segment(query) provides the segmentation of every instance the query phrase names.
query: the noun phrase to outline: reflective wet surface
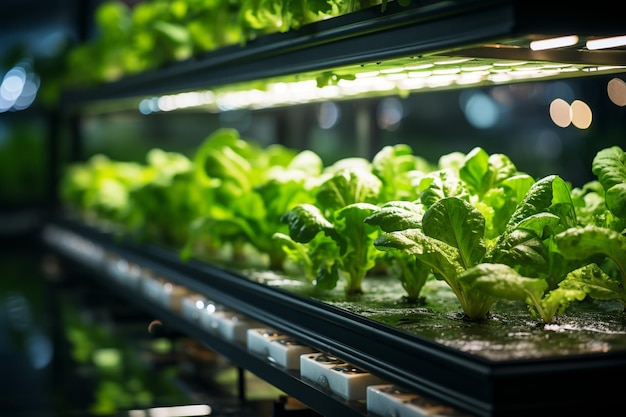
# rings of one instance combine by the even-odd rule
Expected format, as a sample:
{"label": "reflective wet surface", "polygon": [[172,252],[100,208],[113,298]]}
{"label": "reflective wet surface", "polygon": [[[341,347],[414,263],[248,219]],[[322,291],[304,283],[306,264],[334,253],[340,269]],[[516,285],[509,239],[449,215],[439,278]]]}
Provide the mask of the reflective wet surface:
{"label": "reflective wet surface", "polygon": [[525,303],[501,300],[493,306],[487,319],[479,322],[467,320],[462,313],[460,305],[449,287],[442,281],[431,280],[424,286],[419,302],[407,302],[404,292],[399,281],[390,277],[366,277],[363,283],[364,294],[347,297],[341,286],[329,291],[316,290],[310,283],[298,278],[264,272],[245,271],[251,279],[315,299],[402,331],[409,337],[423,337],[462,352],[496,361],[564,358],[582,355],[624,355],[626,351],[626,313],[622,305],[616,300],[587,300],[571,304],[565,312],[559,315],[550,323],[543,323],[540,318],[531,315]]}
{"label": "reflective wet surface", "polygon": [[[154,318],[77,276],[69,277],[49,255],[29,238],[0,239],[0,417],[145,416],[151,415],[216,416],[270,416],[279,392],[247,372],[236,368],[204,346],[164,326]],[[244,377],[249,390],[243,395],[238,390],[238,378]]]}

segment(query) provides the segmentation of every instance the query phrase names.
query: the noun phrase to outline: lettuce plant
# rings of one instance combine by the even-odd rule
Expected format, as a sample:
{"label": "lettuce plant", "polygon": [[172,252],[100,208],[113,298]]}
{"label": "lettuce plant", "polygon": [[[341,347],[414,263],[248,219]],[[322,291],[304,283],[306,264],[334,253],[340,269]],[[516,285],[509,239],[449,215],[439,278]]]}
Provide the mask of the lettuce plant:
{"label": "lettuce plant", "polygon": [[[428,278],[432,268],[441,270],[434,276],[446,280],[470,317],[482,318],[486,314],[493,302],[478,296],[472,301],[473,294],[466,294],[456,280],[459,273],[483,259],[489,246],[493,245],[494,237],[503,226],[495,224],[496,220],[511,215],[516,203],[520,201],[532,181],[527,175],[520,173],[506,156],[500,154],[488,155],[482,148],[474,148],[467,156],[459,152],[443,155],[438,162],[439,169],[420,173],[412,178],[416,196],[413,202],[395,201],[383,205],[379,211],[365,221],[382,229],[386,234],[375,242],[385,252],[390,264],[398,267],[405,265],[411,268],[403,268],[404,274],[398,276],[410,298],[415,299]],[[401,235],[420,241],[415,252],[407,246],[408,242],[392,241]],[[449,237],[443,234],[447,230],[469,231],[466,236]],[[419,253],[425,246],[440,255]],[[462,219],[459,224],[454,225],[455,220],[450,213],[459,215]],[[443,268],[441,259],[447,259],[450,269]],[[422,221],[427,208],[429,214],[424,228]],[[471,247],[480,250],[474,254],[467,252]],[[442,225],[441,231],[437,231],[436,224]],[[424,235],[425,230],[433,235]],[[466,238],[468,243],[460,243]]]}
{"label": "lettuce plant", "polygon": [[556,236],[556,240],[559,251],[567,259],[583,260],[587,263],[602,266],[605,273],[601,275],[602,280],[584,281],[580,283],[588,290],[590,297],[598,299],[617,299],[626,309],[626,236],[612,230],[592,225],[582,227],[573,228],[563,232]]}
{"label": "lettuce plant", "polygon": [[[283,218],[289,227],[289,237],[297,243],[311,243],[320,232],[333,241],[332,247],[326,247],[323,258],[309,256],[308,259],[318,261],[310,266],[315,272],[315,284],[319,283],[319,288],[333,288],[340,276],[344,275],[346,283],[344,288],[346,295],[356,295],[363,292],[362,283],[368,271],[376,265],[376,259],[380,255],[372,243],[378,234],[377,228],[366,224],[363,220],[378,208],[374,205],[367,203],[352,203],[340,209],[333,213],[333,222],[329,221],[315,205],[309,204],[300,204],[285,214]],[[316,250],[319,246],[312,246]]]}
{"label": "lettuce plant", "polygon": [[242,250],[250,248],[267,257],[271,269],[281,269],[286,259],[293,263],[317,289],[333,289],[344,278],[346,295],[360,294],[365,276],[381,264],[401,282],[409,300],[415,302],[428,279],[444,280],[456,297],[466,318],[483,321],[498,300],[524,301],[532,315],[547,323],[552,321],[573,303],[587,298],[616,301],[626,306],[626,154],[618,145],[599,151],[591,167],[597,179],[575,189],[556,174],[536,180],[517,170],[508,157],[474,148],[467,155],[457,152],[440,157],[436,171],[403,145],[386,146],[370,161],[363,158],[346,158],[324,168],[319,156],[309,151],[297,152],[278,146],[261,148],[241,138],[236,130],[222,129],[207,138],[192,158],[154,148],[148,155],[147,164],[113,162],[101,155],[69,167],[60,188],[65,202],[93,218],[120,226],[135,239],[173,246],[185,242],[180,256],[185,259],[194,254],[210,260],[210,248],[231,247],[231,256],[246,256]]}
{"label": "lettuce plant", "polygon": [[385,233],[375,239],[374,244],[379,250],[397,252],[414,257],[416,262],[421,262],[428,265],[437,279],[444,280],[454,293],[466,315],[473,319],[483,319],[496,299],[477,292],[467,292],[459,279],[460,274],[481,261],[486,251],[484,241],[484,217],[466,201],[456,197],[446,197],[436,202],[425,211],[419,225],[405,229],[393,223],[398,220],[392,217],[381,219],[389,222],[383,228],[394,231]]}
{"label": "lettuce plant", "polygon": [[274,233],[282,231],[286,232],[286,227],[281,220],[282,215],[296,205],[313,201],[313,188],[318,184],[310,178],[316,178],[321,171],[322,165],[321,159],[311,151],[303,151],[294,157],[286,167],[276,166],[265,171],[266,179],[250,191],[231,203],[232,216],[221,219],[208,219],[205,225],[210,233],[228,228],[231,233],[235,233],[241,236],[243,242],[252,246],[258,253],[267,257],[267,267],[272,270],[283,271],[286,254],[281,244],[273,238]]}
{"label": "lettuce plant", "polygon": [[[390,268],[391,275],[398,279],[406,293],[407,301],[413,303],[419,301],[422,289],[431,275],[431,269],[428,263],[421,261],[419,257],[403,251],[387,251],[385,259]],[[423,205],[405,201],[399,200],[385,203],[364,220],[368,224],[377,226],[384,232],[414,228],[419,228],[425,209]]]}
{"label": "lettuce plant", "polygon": [[180,253],[182,259],[186,259],[193,255],[197,255],[205,258],[213,256],[228,243],[232,247],[232,257],[243,256],[243,250],[245,235],[238,229],[234,229],[226,225],[219,226],[214,225],[217,220],[234,218],[231,205],[233,201],[240,201],[243,196],[249,195],[253,187],[251,180],[253,176],[250,160],[251,156],[259,153],[257,147],[241,138],[235,129],[219,129],[205,139],[193,155],[193,162],[194,180],[204,199],[202,207],[189,225],[189,236]]}
{"label": "lettuce plant", "polygon": [[[362,294],[362,282],[368,271],[374,267],[379,254],[372,244],[378,233],[378,229],[365,223],[364,219],[377,209],[376,205],[382,184],[379,178],[366,169],[345,167],[336,171],[327,179],[321,183],[316,193],[316,200],[314,204],[299,204],[287,212],[282,217],[282,221],[288,225],[290,238],[294,241],[303,244],[309,244],[320,232],[331,239],[337,249],[327,250],[326,254],[334,258],[326,258],[322,263],[312,266],[315,276],[321,278],[315,282],[323,283],[327,288],[338,270],[345,278],[345,291],[347,295]],[[331,278],[322,278],[325,272],[332,273]],[[284,242],[285,236],[280,236]],[[319,262],[322,258],[316,258]]]}
{"label": "lettuce plant", "polygon": [[[547,323],[554,321],[556,316],[563,313],[573,301],[581,301],[588,297],[599,300],[616,300],[626,307],[626,292],[624,288],[624,269],[626,265],[626,237],[616,232],[592,225],[571,228],[554,236],[557,252],[553,252],[554,258],[566,260],[561,263],[570,266],[566,270],[564,278],[558,282],[556,288],[550,289],[547,280],[539,277],[525,276],[510,266],[498,263],[483,263],[467,271],[461,278],[468,288],[502,299],[525,301],[532,315]],[[620,272],[615,274],[605,267],[601,268],[597,262],[605,263],[605,256]]]}
{"label": "lettuce plant", "polygon": [[[322,290],[329,290],[336,287],[340,277],[338,266],[334,259],[340,258],[339,249],[335,240],[323,233],[317,233],[314,237],[309,240],[304,240],[303,243],[295,240],[288,234],[277,232],[272,235],[285,253],[286,259],[296,266],[300,274],[316,288]],[[315,206],[311,206],[312,214],[318,214]],[[325,220],[321,216],[318,220],[323,224]]]}
{"label": "lettuce plant", "polygon": [[157,148],[153,148],[147,153],[145,169],[151,174],[150,179],[141,186],[135,188],[129,192],[129,208],[128,213],[124,220],[125,232],[138,241],[145,242],[156,242],[172,248],[179,248],[187,238],[189,222],[195,217],[197,208],[201,201],[193,176],[193,164],[187,156],[176,152],[167,152]]}
{"label": "lettuce plant", "polygon": [[250,260],[251,254],[244,252],[246,244],[255,249],[257,254],[267,256],[269,269],[282,270],[285,254],[281,247],[273,238],[273,234],[285,227],[280,219],[284,212],[297,204],[313,200],[311,188],[317,184],[310,179],[319,177],[323,167],[318,155],[310,151],[297,152],[277,145],[261,149],[241,139],[237,131],[230,129],[222,129],[212,135],[199,149],[194,159],[200,185],[212,190],[210,210],[197,217],[191,225],[192,232],[189,240],[181,252],[183,258],[190,257],[197,242],[211,239],[215,245],[221,246],[229,244],[233,250],[231,256],[241,260]]}
{"label": "lettuce plant", "polygon": [[152,180],[155,173],[139,163],[115,161],[102,154],[96,154],[83,163],[75,163],[68,166],[61,181],[60,191],[63,202],[76,212],[82,215],[84,219],[90,222],[94,221],[100,225],[108,223],[117,227],[123,225],[129,211],[129,193],[133,190],[142,186]]}
{"label": "lettuce plant", "polygon": [[[626,233],[626,153],[618,145],[601,150],[597,153],[592,163],[592,171],[598,178],[601,189],[596,188],[594,201],[593,210],[586,210],[585,213],[594,212],[593,221],[564,231],[556,236],[556,244],[561,254],[568,259],[574,259],[596,265],[602,269],[601,279],[583,280],[581,285],[593,299],[616,299],[626,308]],[[582,204],[582,208],[589,207]]]}
{"label": "lettuce plant", "polygon": [[605,223],[599,225],[621,232],[623,234],[626,230],[626,153],[620,146],[613,146],[599,151],[592,162],[592,172],[597,176],[598,181],[601,185],[606,209],[602,218]]}
{"label": "lettuce plant", "polygon": [[382,186],[379,198],[381,202],[394,201],[411,201],[419,198],[418,191],[414,185],[414,181],[427,173],[435,170],[435,167],[424,159],[414,154],[412,148],[405,144],[398,144],[385,146],[373,156],[371,163],[371,172],[381,180]]}
{"label": "lettuce plant", "polygon": [[[290,236],[280,232],[275,234],[274,238],[280,240],[289,259],[300,268],[302,274],[319,289],[333,289],[339,280],[339,266],[345,269],[346,262],[330,261],[341,258],[342,238],[335,234],[333,223],[324,216],[331,216],[333,209],[338,210],[352,202],[363,201],[371,201],[361,214],[373,214],[380,209],[372,202],[400,199],[418,198],[412,180],[433,168],[424,159],[414,155],[409,145],[397,144],[392,146],[385,146],[373,157],[371,162],[362,158],[345,158],[326,168],[321,178],[323,186],[318,195],[321,203],[308,206],[302,206],[291,212],[284,220],[290,223],[307,219],[305,230],[315,232],[311,237],[294,239]],[[380,266],[387,268],[387,272],[400,279],[409,301],[413,302],[417,300],[428,272],[420,271],[414,262],[409,261],[404,257],[382,256],[374,256],[374,266],[370,260],[363,263],[364,268],[359,271],[353,271],[353,275],[363,275]],[[353,180],[344,181],[343,176],[332,177],[344,170],[354,170],[358,168],[365,170],[370,178],[378,192],[370,196],[364,194],[359,196],[357,190],[345,192],[350,187],[347,183]],[[357,207],[351,207],[353,214]],[[365,249],[356,252],[366,253]],[[356,223],[359,228],[366,227]],[[367,223],[373,226],[378,226],[373,223]],[[378,180],[370,175],[370,171]],[[366,192],[371,187],[365,187]]]}
{"label": "lettuce plant", "polygon": [[[475,205],[484,205],[484,197],[492,187],[477,187],[482,181],[467,182],[455,174],[454,169],[445,169],[425,176],[419,183],[429,185],[423,189],[420,203],[427,207],[420,221],[417,209],[409,214],[413,220],[407,221],[400,216],[389,215],[375,220],[386,230],[393,230],[378,237],[374,243],[380,250],[405,253],[430,266],[435,277],[446,282],[457,298],[466,316],[475,320],[485,319],[494,303],[501,298],[501,294],[475,290],[470,278],[476,275],[474,268],[487,272],[492,271],[491,265],[487,269],[484,264],[503,264],[517,271],[522,271],[533,276],[541,276],[546,281],[538,286],[547,288],[554,286],[564,278],[563,271],[556,266],[560,263],[550,263],[549,247],[550,237],[575,223],[575,215],[567,184],[559,176],[548,176],[534,183],[526,192],[513,211],[505,209],[509,216],[501,233],[493,237],[487,235],[485,215]],[[510,187],[516,184],[524,188],[528,182],[506,181],[511,178],[519,178],[515,170],[509,169],[500,182]],[[489,169],[475,170],[471,178],[483,178],[487,175],[493,178]],[[462,165],[458,171],[468,178],[468,165]],[[490,167],[489,158],[483,159],[485,167]],[[509,191],[510,196],[522,194]]]}
{"label": "lettuce plant", "polygon": [[[551,210],[559,219],[547,214],[524,217],[520,211],[516,211],[508,224],[518,226],[513,228],[535,237],[527,242],[535,241],[532,246],[541,250],[547,262],[544,268],[526,268],[520,262],[507,265],[498,262],[511,259],[507,256],[490,258],[488,263],[482,263],[463,273],[460,278],[469,289],[502,299],[525,300],[532,314],[547,323],[553,321],[556,316],[563,313],[572,302],[581,301],[588,297],[600,300],[616,300],[626,307],[626,238],[623,234],[626,202],[626,171],[625,166],[626,156],[621,148],[615,146],[600,151],[593,160],[592,170],[599,178],[579,190],[573,190],[568,198],[568,188],[561,184],[560,191],[552,195]],[[527,209],[545,206],[545,198],[530,198],[525,203]],[[535,239],[542,235],[541,246]]]}

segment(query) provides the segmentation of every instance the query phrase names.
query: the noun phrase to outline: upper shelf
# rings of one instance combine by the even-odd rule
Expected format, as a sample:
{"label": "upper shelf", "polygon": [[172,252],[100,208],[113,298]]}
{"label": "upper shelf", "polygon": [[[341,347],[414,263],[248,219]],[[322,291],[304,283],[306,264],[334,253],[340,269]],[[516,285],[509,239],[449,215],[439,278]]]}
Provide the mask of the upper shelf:
{"label": "upper shelf", "polygon": [[[267,35],[251,41],[245,46],[236,45],[219,49],[196,58],[92,88],[68,91],[63,94],[60,104],[64,111],[83,111],[90,105],[127,101],[135,109],[139,100],[151,96],[203,90],[222,91],[241,91],[262,80],[270,83],[285,80],[300,82],[296,88],[305,88],[305,81],[336,87],[342,81],[359,81],[374,74],[383,76],[374,82],[360,82],[342,93],[351,96],[395,92],[404,88],[409,91],[439,88],[463,88],[469,84],[480,85],[536,79],[572,77],[626,71],[626,48],[591,50],[586,46],[587,40],[626,35],[626,26],[619,13],[610,13],[614,6],[606,0],[595,1],[592,8],[575,7],[571,2],[554,14],[547,12],[539,1],[471,0],[467,1],[413,1],[410,6],[402,6],[396,2],[389,2],[384,11],[378,6],[304,26],[298,30]],[[531,50],[530,41],[575,35],[570,46],[546,50]],[[215,102],[197,102],[199,106],[216,106]],[[326,99],[335,98],[334,91],[320,97]]]}

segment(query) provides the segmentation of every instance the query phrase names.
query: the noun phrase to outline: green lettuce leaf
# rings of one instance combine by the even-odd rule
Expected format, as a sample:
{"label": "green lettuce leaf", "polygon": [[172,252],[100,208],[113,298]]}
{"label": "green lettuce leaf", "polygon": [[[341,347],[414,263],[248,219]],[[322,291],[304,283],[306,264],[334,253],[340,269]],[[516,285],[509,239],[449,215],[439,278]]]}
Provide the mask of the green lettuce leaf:
{"label": "green lettuce leaf", "polygon": [[613,214],[620,218],[626,218],[626,153],[618,146],[612,146],[598,152],[592,163],[592,171],[598,178],[598,180],[606,191],[606,201],[607,205]]}
{"label": "green lettuce leaf", "polygon": [[426,235],[442,241],[458,249],[462,264],[466,269],[476,264],[482,259],[486,251],[483,240],[485,227],[485,220],[481,213],[469,203],[459,198],[449,197],[440,200],[433,204],[424,214],[422,221],[422,227]]}

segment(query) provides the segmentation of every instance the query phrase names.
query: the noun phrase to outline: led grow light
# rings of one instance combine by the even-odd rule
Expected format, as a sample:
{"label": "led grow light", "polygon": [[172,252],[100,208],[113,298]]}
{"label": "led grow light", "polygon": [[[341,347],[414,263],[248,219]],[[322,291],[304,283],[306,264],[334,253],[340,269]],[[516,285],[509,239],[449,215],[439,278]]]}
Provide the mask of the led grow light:
{"label": "led grow light", "polygon": [[567,47],[572,46],[577,44],[579,40],[578,36],[574,35],[566,36],[554,38],[538,40],[530,43],[530,49],[534,51],[538,51],[552,49]]}
{"label": "led grow light", "polygon": [[614,48],[619,47],[626,46],[626,35],[620,36],[598,39],[592,39],[587,41],[586,44],[587,49],[592,50],[596,50]]}
{"label": "led grow light", "polygon": [[601,66],[565,63],[440,56],[409,58],[339,68],[321,73],[317,72],[266,80],[262,86],[256,81],[254,85],[243,83],[203,91],[189,92],[145,98],[139,104],[140,113],[146,114],[191,108],[201,108],[211,112],[218,112],[243,109],[259,109],[333,100],[410,93],[419,91],[492,85],[541,79],[576,76],[576,73],[601,72],[611,73],[626,71],[626,66]]}

